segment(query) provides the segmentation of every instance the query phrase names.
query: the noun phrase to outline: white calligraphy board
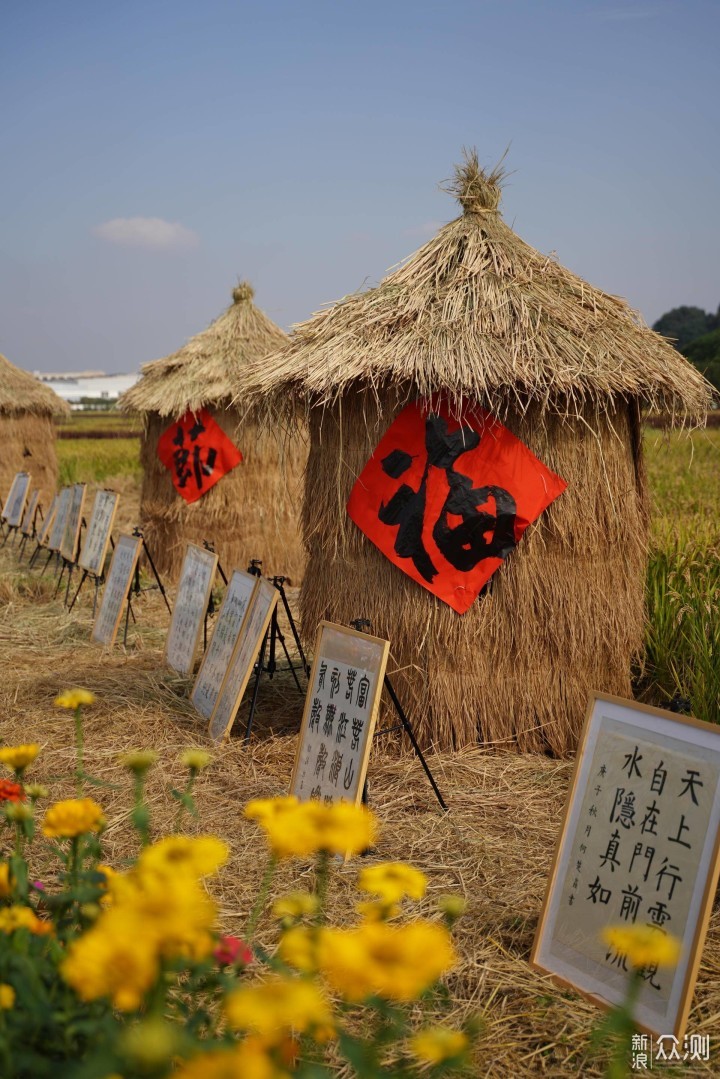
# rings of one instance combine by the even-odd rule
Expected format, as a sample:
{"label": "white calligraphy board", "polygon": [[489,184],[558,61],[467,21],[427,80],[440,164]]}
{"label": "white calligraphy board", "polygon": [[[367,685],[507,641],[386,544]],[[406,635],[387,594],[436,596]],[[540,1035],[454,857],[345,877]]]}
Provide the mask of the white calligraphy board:
{"label": "white calligraphy board", "polygon": [[329,803],[343,800],[358,803],[361,799],[387,662],[389,641],[324,621],[320,623],[289,792],[303,801],[313,798]]}
{"label": "white calligraphy board", "polygon": [[191,695],[191,701],[198,712],[209,720],[212,714],[226,672],[259,578],[244,571],[235,570],[230,578],[217,619],[213,634],[200,666]]}
{"label": "white calligraphy board", "polygon": [[64,536],[72,493],[72,487],[63,487],[59,494],[53,523],[51,527],[47,545],[48,549],[55,552],[59,551]]}
{"label": "white calligraphy board", "polygon": [[63,558],[74,563],[77,557],[79,538],[86,488],[86,484],[78,483],[71,486],[71,496],[60,547],[60,552]]}
{"label": "white calligraphy board", "polygon": [[78,563],[80,568],[98,577],[102,576],[119,497],[118,493],[108,490],[101,490],[96,492],[91,515],[85,535]]}
{"label": "white calligraphy board", "polygon": [[260,650],[280,594],[273,584],[263,578],[258,578],[258,583],[254,591],[214,707],[209,724],[209,736],[216,740],[228,740],[235,717]]}
{"label": "white calligraphy board", "polygon": [[26,537],[32,534],[35,517],[37,511],[40,492],[36,487],[32,492],[26,506],[22,521],[21,531]]}
{"label": "white calligraphy board", "polygon": [[30,484],[30,474],[26,472],[19,472],[14,476],[3,510],[2,517],[10,527],[18,527],[21,522],[24,508]]}
{"label": "white calligraphy board", "polygon": [[37,538],[37,542],[39,546],[43,547],[47,546],[51,530],[53,525],[57,510],[59,495],[54,495],[46,516],[43,522]]}
{"label": "white calligraphy board", "polygon": [[182,568],[164,651],[164,660],[167,665],[183,676],[189,676],[192,672],[215,575],[218,559],[218,554],[188,542]]}
{"label": "white calligraphy board", "polygon": [[142,539],[138,536],[121,535],[115,547],[100,606],[93,628],[92,639],[97,642],[109,646],[113,644],[126,602],[141,549]]}
{"label": "white calligraphy board", "polygon": [[675,969],[645,967],[634,1013],[638,1027],[652,1034],[683,1037],[720,868],[720,727],[622,699],[595,694],[586,719],[550,881],[535,940],[531,962],[605,1007],[618,1005],[624,1000],[631,967],[625,956],[602,942],[601,931],[608,926],[654,926],[660,934],[668,932],[682,941],[681,957]]}

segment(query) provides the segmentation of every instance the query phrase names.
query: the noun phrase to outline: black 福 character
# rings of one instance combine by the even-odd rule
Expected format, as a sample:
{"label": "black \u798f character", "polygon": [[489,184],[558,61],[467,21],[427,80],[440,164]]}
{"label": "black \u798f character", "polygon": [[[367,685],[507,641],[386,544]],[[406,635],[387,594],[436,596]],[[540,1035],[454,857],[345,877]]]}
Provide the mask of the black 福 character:
{"label": "black \u798f character", "polygon": [[193,469],[195,477],[195,481],[198,489],[202,489],[203,485],[203,477],[210,477],[214,469],[217,457],[217,450],[213,447],[207,447],[206,450],[207,455],[205,460],[202,459],[202,447],[195,445],[193,448]]}
{"label": "black \u798f character", "polygon": [[[497,485],[474,488],[471,477],[456,471],[454,465],[458,458],[479,445],[481,436],[470,427],[462,427],[454,433],[449,433],[446,421],[438,415],[430,414],[425,423],[426,463],[418,489],[403,483],[390,500],[381,504],[378,514],[381,523],[399,526],[394,545],[395,552],[402,558],[410,558],[420,575],[431,583],[438,572],[423,542],[426,507],[427,483],[431,467],[445,471],[449,492],[432,528],[433,539],[446,560],[456,569],[466,572],[471,570],[483,559],[489,557],[504,558],[515,545],[516,504],[509,492]],[[387,475],[398,479],[410,466],[413,458],[399,449],[384,457],[381,464]],[[480,509],[491,500],[495,503],[495,513]],[[450,524],[450,518],[460,516],[459,524]]]}

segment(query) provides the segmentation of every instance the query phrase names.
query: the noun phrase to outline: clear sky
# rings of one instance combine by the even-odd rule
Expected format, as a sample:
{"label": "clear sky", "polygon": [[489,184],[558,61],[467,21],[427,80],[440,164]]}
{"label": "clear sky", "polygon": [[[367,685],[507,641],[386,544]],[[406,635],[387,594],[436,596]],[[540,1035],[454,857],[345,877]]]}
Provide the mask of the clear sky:
{"label": "clear sky", "polygon": [[524,239],[594,284],[626,298],[650,323],[670,307],[690,303],[715,312],[720,302],[720,64],[720,0],[180,0],[0,0],[0,351],[19,367],[47,371],[94,368],[121,373],[175,350],[224,310],[237,279],[251,279],[258,304],[284,329],[347,293],[374,283],[460,210],[437,183],[449,177],[465,146],[476,146],[482,163],[492,166],[509,146],[502,213]]}

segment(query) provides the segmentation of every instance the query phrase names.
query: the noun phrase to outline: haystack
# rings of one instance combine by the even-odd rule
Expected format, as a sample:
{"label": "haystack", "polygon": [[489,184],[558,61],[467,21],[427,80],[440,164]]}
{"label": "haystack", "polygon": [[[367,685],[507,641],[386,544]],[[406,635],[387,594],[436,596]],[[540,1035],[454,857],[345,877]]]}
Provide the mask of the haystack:
{"label": "haystack", "polygon": [[[486,174],[471,153],[450,186],[464,211],[373,289],[347,297],[298,326],[284,349],[269,359],[252,392],[262,401],[306,402],[310,440],[303,513],[304,536],[309,556],[300,598],[302,629],[310,640],[321,617],[344,623],[361,616],[392,643],[389,672],[425,743],[445,748],[482,744],[565,755],[574,749],[591,689],[629,696],[631,664],[642,646],[648,510],[641,444],[641,411],[660,410],[676,424],[702,418],[708,402],[708,386],[699,374],[620,299],[603,293],[523,242],[499,216],[502,170]],[[443,394],[456,415],[468,404],[480,405],[496,415],[546,465],[566,481],[569,487],[530,528],[493,577],[492,588],[460,616],[385,558],[349,518],[345,506],[354,483],[393,418],[410,400]]]}
{"label": "haystack", "polygon": [[0,456],[0,496],[6,499],[14,475],[21,470],[31,473],[31,489],[40,488],[40,503],[46,511],[58,486],[58,466],[55,445],[56,434],[53,419],[53,415],[69,415],[69,406],[55,392],[28,373],[17,368],[0,354],[0,445],[2,449]]}
{"label": "haystack", "polygon": [[[289,444],[275,431],[262,430],[244,414],[242,395],[247,367],[286,342],[287,337],[253,302],[253,289],[245,282],[233,289],[233,303],[216,321],[169,357],[143,365],[141,379],[120,398],[120,409],[140,413],[144,419],[141,458],[144,471],[141,496],[141,524],[149,549],[159,571],[173,582],[178,579],[186,542],[212,541],[227,574],[235,567],[246,568],[249,558],[262,558],[264,572],[282,574],[299,581],[305,561],[299,531],[300,480],[308,448],[302,435]],[[170,473],[157,455],[158,441],[163,432],[186,413],[206,409],[241,452],[244,460],[195,502],[188,504],[176,490]],[[239,404],[230,402],[239,395]]]}

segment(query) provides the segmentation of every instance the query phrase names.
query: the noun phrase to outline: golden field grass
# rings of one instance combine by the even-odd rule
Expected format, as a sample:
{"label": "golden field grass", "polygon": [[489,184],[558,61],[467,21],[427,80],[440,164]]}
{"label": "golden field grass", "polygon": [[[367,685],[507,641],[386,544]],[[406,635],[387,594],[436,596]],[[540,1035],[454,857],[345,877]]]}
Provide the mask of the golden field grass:
{"label": "golden field grass", "polygon": [[[381,820],[382,832],[372,859],[410,860],[428,875],[431,886],[418,911],[432,916],[438,896],[452,891],[466,897],[469,908],[457,927],[458,966],[448,979],[453,1018],[479,1013],[484,1025],[473,1066],[476,1076],[600,1076],[604,1060],[589,1057],[589,1035],[600,1014],[591,1004],[528,968],[528,959],[550,868],[572,764],[537,756],[494,755],[478,750],[428,755],[430,764],[450,809],[442,813],[416,759],[406,746],[377,739],[369,766],[370,804]],[[184,781],[178,753],[187,746],[208,746],[205,727],[187,701],[190,684],[162,667],[162,651],[168,616],[156,592],[148,592],[137,604],[138,624],[130,630],[128,647],[104,651],[90,643],[90,588],[70,615],[52,598],[53,578],[29,574],[12,547],[0,549],[0,647],[4,658],[0,691],[1,738],[6,745],[36,739],[44,748],[29,777],[50,786],[53,798],[72,797],[73,732],[71,715],[52,706],[57,692],[74,685],[87,686],[98,698],[86,715],[86,768],[106,785],[93,792],[106,809],[109,825],[104,841],[108,863],[119,867],[135,846],[129,822],[130,782],[117,761],[118,754],[135,747],[153,747],[161,754],[148,782],[156,836],[172,829],[176,808],[167,791]],[[251,798],[286,793],[303,700],[286,674],[263,683],[257,722],[249,749],[240,738],[248,702],[243,704],[233,738],[199,779],[196,790],[201,819],[187,830],[217,832],[231,845],[231,860],[213,884],[224,930],[241,935],[265,867],[265,850],[254,825],[242,818],[242,805]],[[654,544],[676,543],[681,531],[717,543],[720,497],[720,430],[696,433],[691,442],[649,431],[645,441],[654,496]],[[668,1075],[716,1075],[720,1032],[720,907],[715,904],[687,1031],[711,1036],[711,1062],[663,1071]],[[92,453],[78,459],[78,480],[121,487],[121,522],[125,528],[137,517],[139,475],[96,476]],[[340,923],[352,920],[356,864],[337,866],[329,914]],[[312,867],[298,863],[281,871],[273,894],[307,882]],[[258,940],[269,947],[274,937],[270,917],[263,917]],[[48,864],[40,841],[35,874],[41,878]]]}

